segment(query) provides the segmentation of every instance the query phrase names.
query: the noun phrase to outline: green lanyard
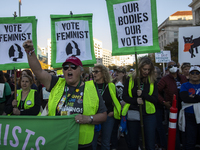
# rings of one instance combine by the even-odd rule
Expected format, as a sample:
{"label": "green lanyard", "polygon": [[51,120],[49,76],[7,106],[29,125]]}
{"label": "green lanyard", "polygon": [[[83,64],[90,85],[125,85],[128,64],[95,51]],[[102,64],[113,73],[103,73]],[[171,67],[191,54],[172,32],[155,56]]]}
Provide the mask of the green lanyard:
{"label": "green lanyard", "polygon": [[22,110],[22,106],[24,105],[26,99],[23,101],[21,101],[21,108]]}
{"label": "green lanyard", "polygon": [[[102,97],[104,89],[105,85],[105,83],[103,83],[103,87],[101,93],[100,93]],[[98,91],[99,91],[97,82],[96,85]]]}
{"label": "green lanyard", "polygon": [[66,99],[64,104],[62,105],[67,104],[68,101],[74,93],[77,88],[79,88],[79,87],[81,83],[81,81],[80,81],[76,88],[74,90],[72,94],[68,97],[67,96],[67,82],[66,85]]}

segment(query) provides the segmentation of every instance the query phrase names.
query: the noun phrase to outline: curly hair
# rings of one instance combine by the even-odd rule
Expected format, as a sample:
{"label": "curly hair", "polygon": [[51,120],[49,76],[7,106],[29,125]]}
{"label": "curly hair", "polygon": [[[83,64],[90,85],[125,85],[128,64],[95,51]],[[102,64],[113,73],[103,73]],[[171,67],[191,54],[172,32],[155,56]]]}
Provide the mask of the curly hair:
{"label": "curly hair", "polygon": [[[142,56],[139,60],[138,64],[138,68],[139,72],[138,73],[140,78],[141,76],[141,72],[142,68],[146,65],[150,65],[150,71],[148,77],[150,78],[150,82],[153,83],[156,81],[155,72],[154,66],[150,58],[145,56],[143,58]],[[133,74],[133,80],[135,80],[137,75],[136,74],[136,70]],[[143,82],[148,83],[148,78],[144,78],[143,81]]]}
{"label": "curly hair", "polygon": [[107,69],[104,65],[100,64],[98,64],[93,67],[96,68],[100,69],[101,73],[102,73],[103,77],[105,83],[110,83],[111,81],[111,76],[110,76],[108,68]]}

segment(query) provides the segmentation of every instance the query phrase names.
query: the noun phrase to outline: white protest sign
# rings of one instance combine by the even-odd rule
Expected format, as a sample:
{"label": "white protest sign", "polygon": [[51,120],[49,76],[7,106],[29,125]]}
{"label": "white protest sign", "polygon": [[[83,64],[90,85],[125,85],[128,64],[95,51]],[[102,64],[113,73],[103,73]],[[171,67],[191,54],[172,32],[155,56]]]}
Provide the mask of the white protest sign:
{"label": "white protest sign", "polygon": [[158,63],[169,63],[167,62],[171,61],[171,55],[170,51],[162,51],[158,53],[155,53],[155,62]]}
{"label": "white protest sign", "polygon": [[124,47],[137,46],[152,46],[153,42],[152,37],[153,37],[152,26],[151,1],[149,0],[142,0],[140,1],[132,1],[113,5],[114,14],[115,18],[115,22],[117,30],[118,40],[118,47],[120,48]]}
{"label": "white protest sign", "polygon": [[180,64],[184,63],[185,62],[190,62],[192,66],[193,65],[200,65],[199,59],[200,57],[200,26],[194,26],[192,27],[183,27],[179,28],[179,44],[178,59]]}
{"label": "white protest sign", "polygon": [[57,52],[56,63],[60,63],[65,61],[67,57],[74,55],[75,56],[79,57],[79,59],[84,60],[92,59],[91,52],[90,42],[89,27],[88,21],[80,20],[70,20],[68,21],[60,21],[55,23],[56,39],[57,48]]}
{"label": "white protest sign", "polygon": [[22,46],[24,41],[29,40],[27,39],[32,39],[32,23],[19,23],[15,24],[0,24],[0,47],[1,51],[0,60],[0,64],[15,63],[27,63],[27,57],[25,52]]}

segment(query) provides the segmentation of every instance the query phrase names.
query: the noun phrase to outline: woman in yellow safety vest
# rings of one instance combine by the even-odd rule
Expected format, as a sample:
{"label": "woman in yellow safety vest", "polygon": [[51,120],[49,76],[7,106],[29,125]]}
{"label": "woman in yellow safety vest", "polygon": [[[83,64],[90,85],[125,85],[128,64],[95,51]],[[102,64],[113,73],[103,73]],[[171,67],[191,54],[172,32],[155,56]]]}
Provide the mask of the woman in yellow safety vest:
{"label": "woman in yellow safety vest", "polygon": [[38,115],[40,110],[40,99],[38,94],[36,90],[35,89],[31,89],[31,86],[33,82],[31,77],[27,75],[24,75],[20,77],[19,82],[21,89],[17,90],[17,99],[14,98],[14,93],[12,96],[9,100],[7,104],[6,105],[5,112],[6,114],[17,115]]}
{"label": "woman in yellow safety vest", "polygon": [[[56,76],[50,74],[42,69],[40,64],[34,52],[33,42],[30,40],[28,40],[23,43],[24,48],[27,53],[28,62],[30,67],[37,78],[46,88],[50,93],[48,103],[48,116],[61,116],[65,115],[78,114],[74,117],[74,121],[78,124],[80,124],[79,131],[79,145],[78,149],[83,150],[92,150],[92,142],[94,134],[94,124],[98,124],[104,122],[106,119],[107,114],[106,113],[106,108],[103,102],[102,97],[98,93],[96,89],[93,81],[89,81],[85,82],[82,81],[81,77],[83,73],[83,65],[80,59],[73,55],[67,58],[62,65],[63,70],[64,78],[60,78]],[[79,56],[80,58],[84,58],[84,56]]]}
{"label": "woman in yellow safety vest", "polygon": [[[93,69],[95,85],[98,91],[101,95],[106,106],[107,110],[107,118],[106,122],[102,123],[101,126],[101,148],[102,150],[106,149],[110,149],[110,140],[112,132],[113,127],[114,125],[115,119],[120,119],[121,110],[121,106],[116,96],[116,89],[115,85],[111,82],[111,77],[108,70],[109,69],[104,66],[105,65],[99,64],[95,66],[94,67],[94,71]],[[93,149],[96,149],[98,133],[100,132],[95,132],[95,137],[93,143]]]}
{"label": "woman in yellow safety vest", "polygon": [[154,66],[151,60],[147,57],[143,57],[139,60],[138,65],[138,71],[140,83],[140,90],[138,90],[136,72],[136,70],[133,74],[133,75],[128,78],[127,79],[124,88],[123,95],[123,99],[126,103],[122,111],[122,116],[128,115],[127,116],[127,128],[129,136],[131,149],[134,150],[138,150],[140,133],[141,129],[139,111],[139,105],[142,105],[143,122],[144,126],[144,132],[145,146],[146,150],[155,150],[155,131],[156,127],[155,104],[157,103],[158,95],[157,85],[155,76],[154,71]]}

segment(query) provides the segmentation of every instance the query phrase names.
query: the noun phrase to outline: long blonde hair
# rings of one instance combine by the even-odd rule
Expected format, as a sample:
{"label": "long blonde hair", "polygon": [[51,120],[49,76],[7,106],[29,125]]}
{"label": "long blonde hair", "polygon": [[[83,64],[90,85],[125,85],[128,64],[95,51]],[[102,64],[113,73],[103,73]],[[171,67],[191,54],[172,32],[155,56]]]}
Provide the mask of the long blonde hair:
{"label": "long blonde hair", "polygon": [[108,68],[107,69],[104,65],[100,64],[98,64],[93,67],[96,68],[100,69],[101,73],[102,73],[103,77],[105,83],[110,83],[111,81],[111,76],[110,76]]}
{"label": "long blonde hair", "polygon": [[[150,58],[145,56],[143,58],[142,56],[139,60],[138,64],[138,68],[139,72],[138,73],[140,78],[141,76],[141,72],[142,68],[146,65],[150,65],[150,70],[148,77],[146,78],[143,79],[143,82],[148,83],[148,78],[149,76],[150,80],[150,83],[154,83],[156,80],[155,73],[154,69],[155,70],[154,66]],[[136,71],[134,71],[132,76],[133,80],[135,80],[137,76],[136,73]]]}

